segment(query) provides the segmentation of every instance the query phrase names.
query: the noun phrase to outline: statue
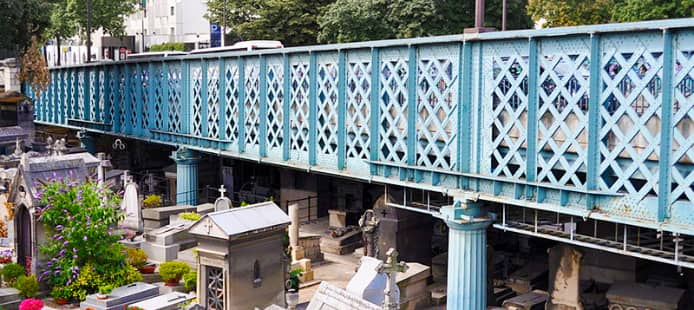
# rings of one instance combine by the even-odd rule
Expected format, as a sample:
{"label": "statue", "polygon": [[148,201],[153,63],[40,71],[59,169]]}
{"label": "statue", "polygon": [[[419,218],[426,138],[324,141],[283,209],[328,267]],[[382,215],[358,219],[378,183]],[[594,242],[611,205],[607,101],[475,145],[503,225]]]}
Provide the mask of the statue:
{"label": "statue", "polygon": [[359,220],[358,222],[359,226],[363,233],[365,256],[373,257],[377,256],[377,240],[376,232],[379,224],[379,220],[376,217],[373,210],[366,210]]}

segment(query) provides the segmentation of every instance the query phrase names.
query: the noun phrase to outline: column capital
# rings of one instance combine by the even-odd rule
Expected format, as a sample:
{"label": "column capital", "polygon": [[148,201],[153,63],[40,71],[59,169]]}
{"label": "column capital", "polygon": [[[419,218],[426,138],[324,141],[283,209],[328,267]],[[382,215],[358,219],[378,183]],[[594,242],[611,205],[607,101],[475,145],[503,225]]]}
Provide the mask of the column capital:
{"label": "column capital", "polygon": [[461,230],[482,230],[487,228],[496,218],[495,214],[487,212],[480,201],[475,200],[455,198],[453,205],[442,207],[439,214],[436,216],[445,221],[450,229]]}
{"label": "column capital", "polygon": [[194,164],[201,159],[196,152],[187,148],[178,148],[177,150],[172,152],[170,158],[174,160],[178,164]]}

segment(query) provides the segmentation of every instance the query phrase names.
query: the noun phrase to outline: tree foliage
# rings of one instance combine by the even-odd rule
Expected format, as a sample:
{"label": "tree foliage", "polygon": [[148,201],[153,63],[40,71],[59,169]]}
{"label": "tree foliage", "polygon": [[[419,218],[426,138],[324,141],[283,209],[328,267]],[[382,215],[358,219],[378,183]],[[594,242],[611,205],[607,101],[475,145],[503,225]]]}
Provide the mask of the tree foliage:
{"label": "tree foliage", "polygon": [[26,48],[22,55],[20,69],[18,79],[29,84],[37,97],[39,97],[43,91],[47,89],[47,87],[50,82],[50,76],[45,59],[41,53],[37,37],[35,35],[32,39],[32,43],[30,47]]}
{"label": "tree foliage", "polygon": [[43,0],[0,0],[0,29],[2,29],[2,35],[0,35],[0,48],[12,51],[18,53],[22,53],[26,48],[30,46],[32,37],[41,35],[48,26],[50,22],[50,13],[51,3]]}
{"label": "tree foliage", "polygon": [[[320,28],[318,40],[325,43],[344,42],[397,38],[405,38],[462,33],[464,29],[474,26],[474,0],[457,1],[453,0],[372,0],[367,2],[359,0],[339,0],[327,6],[318,20]],[[525,0],[508,0],[507,7],[508,29],[517,29],[528,28],[532,23],[525,13]],[[486,5],[485,26],[501,29],[501,0],[489,0]]]}
{"label": "tree foliage", "polygon": [[283,42],[285,46],[315,44],[318,30],[317,17],[324,6],[333,0],[211,0],[207,3],[208,9],[206,16],[211,22],[217,22],[220,26],[224,25],[225,16],[227,28],[231,30],[233,40],[278,40]]}
{"label": "tree foliage", "polygon": [[[124,34],[124,21],[127,16],[135,12],[139,0],[90,0],[91,16],[90,27],[92,31],[102,28],[104,32],[114,36],[119,36]],[[86,39],[87,17],[87,1],[83,0],[62,0],[66,2],[66,11],[70,18],[73,18],[81,37]]]}
{"label": "tree foliage", "polygon": [[670,18],[689,17],[694,16],[694,0],[597,0],[593,1],[573,0],[529,0],[528,11],[533,20],[545,19],[545,27],[568,26],[617,22],[626,22]]}
{"label": "tree foliage", "polygon": [[[152,45],[150,46],[150,50],[151,52],[162,51],[184,51],[185,49],[185,44],[182,42],[168,42],[170,43],[165,43]],[[159,203],[161,203],[161,198],[159,195]]]}

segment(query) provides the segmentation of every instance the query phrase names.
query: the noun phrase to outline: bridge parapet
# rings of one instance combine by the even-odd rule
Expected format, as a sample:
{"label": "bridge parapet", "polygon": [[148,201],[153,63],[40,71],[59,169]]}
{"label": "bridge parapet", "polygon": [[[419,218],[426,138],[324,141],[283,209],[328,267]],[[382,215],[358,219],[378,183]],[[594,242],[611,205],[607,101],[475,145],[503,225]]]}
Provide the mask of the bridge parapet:
{"label": "bridge parapet", "polygon": [[694,139],[690,133],[694,120],[694,18],[649,22],[380,41],[132,61],[52,68],[49,89],[36,99],[36,122],[178,145],[214,153],[379,182],[440,191],[462,190],[480,193],[483,199],[686,233],[694,233],[693,186]]}

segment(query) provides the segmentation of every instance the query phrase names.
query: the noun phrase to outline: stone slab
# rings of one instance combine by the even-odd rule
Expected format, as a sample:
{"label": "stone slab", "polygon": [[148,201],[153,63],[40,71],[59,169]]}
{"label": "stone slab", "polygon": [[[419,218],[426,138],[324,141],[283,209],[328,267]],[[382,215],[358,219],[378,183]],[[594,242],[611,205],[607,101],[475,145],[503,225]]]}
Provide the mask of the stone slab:
{"label": "stone slab", "polygon": [[511,287],[517,294],[524,294],[538,288],[544,288],[548,280],[548,268],[547,264],[531,262],[532,263],[527,264],[520,269],[512,273],[507,281],[507,286]]}
{"label": "stone slab", "polygon": [[176,244],[163,246],[162,245],[145,242],[142,248],[144,252],[148,255],[148,260],[160,263],[177,259],[181,247],[180,244]]}
{"label": "stone slab", "polygon": [[533,291],[505,300],[502,305],[505,309],[512,310],[540,310],[544,309],[547,298],[547,294],[545,292],[537,291]]}
{"label": "stone slab", "polygon": [[637,307],[637,308],[666,310],[683,309],[681,306],[684,301],[684,295],[686,291],[682,289],[665,287],[660,287],[652,286],[647,284],[630,282],[618,282],[613,284],[607,292],[606,296],[609,301],[611,310],[613,306],[620,305],[625,309],[630,309],[630,307]]}
{"label": "stone slab", "polygon": [[197,212],[197,206],[185,205],[181,205],[179,206],[174,206],[154,208],[148,208],[142,210],[143,218],[146,220],[166,221],[168,222],[171,215],[173,215],[185,212]]}
{"label": "stone slab", "polygon": [[103,300],[96,299],[97,294],[88,295],[85,301],[80,304],[80,309],[92,308],[96,310],[120,310],[128,305],[144,300],[159,296],[159,290],[157,286],[141,282],[137,282],[129,285],[119,287],[114,289],[107,299]]}
{"label": "stone slab", "polygon": [[0,288],[0,303],[13,302],[11,301],[19,300],[19,292],[17,289],[13,288]]}
{"label": "stone slab", "polygon": [[136,307],[140,308],[144,310],[177,310],[181,308],[181,305],[194,298],[196,296],[183,293],[175,292],[162,295],[149,299],[135,303],[130,305],[132,307]]}
{"label": "stone slab", "polygon": [[382,310],[382,308],[344,290],[330,284],[326,282],[322,282],[316,293],[312,298],[306,309],[309,310],[324,310],[328,309],[351,310]]}
{"label": "stone slab", "polygon": [[329,227],[343,228],[347,226],[346,224],[346,220],[347,212],[343,210],[330,209],[329,211],[328,209],[329,217]]}

